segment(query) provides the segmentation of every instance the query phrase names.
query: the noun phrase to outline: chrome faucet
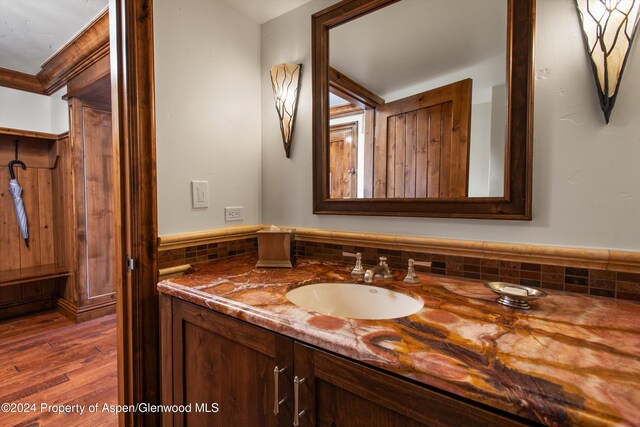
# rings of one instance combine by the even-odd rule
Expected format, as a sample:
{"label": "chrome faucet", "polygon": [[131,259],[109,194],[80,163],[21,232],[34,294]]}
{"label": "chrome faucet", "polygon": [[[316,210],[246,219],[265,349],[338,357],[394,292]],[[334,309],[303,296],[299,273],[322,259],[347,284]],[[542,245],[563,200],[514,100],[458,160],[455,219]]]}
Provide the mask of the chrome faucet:
{"label": "chrome faucet", "polygon": [[356,259],[356,261],[355,266],[351,272],[352,276],[361,276],[365,274],[365,270],[362,265],[362,254],[358,252],[359,253],[355,253],[343,252],[342,255],[346,257],[352,257]]}
{"label": "chrome faucet", "polygon": [[431,267],[432,263],[430,262],[426,262],[416,261],[413,259],[408,259],[408,270],[403,282],[413,284],[417,284],[421,282],[418,276],[415,271],[414,265],[424,266],[427,267]]}
{"label": "chrome faucet", "polygon": [[380,278],[384,280],[390,279],[394,278],[390,271],[386,261],[387,261],[387,257],[379,257],[379,264],[371,269],[367,269],[364,276],[364,283],[372,283],[375,278]]}

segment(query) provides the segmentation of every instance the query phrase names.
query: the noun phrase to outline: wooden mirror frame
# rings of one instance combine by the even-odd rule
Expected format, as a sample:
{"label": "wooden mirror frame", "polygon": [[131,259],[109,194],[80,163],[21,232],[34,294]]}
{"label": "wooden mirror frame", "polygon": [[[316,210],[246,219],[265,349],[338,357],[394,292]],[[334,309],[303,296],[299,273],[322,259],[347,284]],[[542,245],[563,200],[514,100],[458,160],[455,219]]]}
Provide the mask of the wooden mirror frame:
{"label": "wooden mirror frame", "polygon": [[507,116],[507,142],[505,152],[505,181],[503,197],[491,197],[436,199],[329,199],[329,125],[329,30],[337,26],[401,0],[345,0],[312,15],[312,82],[313,104],[313,214],[324,214],[426,217],[446,217],[517,220],[531,220],[532,190],[533,81],[534,73],[533,51],[535,16],[535,0],[506,0],[508,5],[506,78],[508,95]]}

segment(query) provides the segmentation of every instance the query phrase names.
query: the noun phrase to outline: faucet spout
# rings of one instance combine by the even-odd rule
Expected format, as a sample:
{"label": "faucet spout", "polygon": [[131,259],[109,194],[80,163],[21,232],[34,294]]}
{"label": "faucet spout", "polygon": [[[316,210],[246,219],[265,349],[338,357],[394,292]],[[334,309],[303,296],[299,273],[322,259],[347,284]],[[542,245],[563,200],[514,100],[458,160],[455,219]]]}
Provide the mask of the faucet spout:
{"label": "faucet spout", "polygon": [[379,264],[372,268],[366,270],[364,277],[364,283],[372,283],[375,278],[380,278],[385,280],[394,278],[393,277],[386,262],[387,258],[385,257],[380,257],[380,261]]}

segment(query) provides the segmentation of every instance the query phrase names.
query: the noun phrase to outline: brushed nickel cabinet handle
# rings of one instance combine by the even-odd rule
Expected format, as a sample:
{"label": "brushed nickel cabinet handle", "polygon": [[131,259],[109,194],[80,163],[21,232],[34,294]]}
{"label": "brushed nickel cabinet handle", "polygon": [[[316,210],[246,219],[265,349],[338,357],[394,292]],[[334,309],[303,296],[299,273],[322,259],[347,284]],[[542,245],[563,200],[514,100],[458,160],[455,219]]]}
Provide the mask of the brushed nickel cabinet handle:
{"label": "brushed nickel cabinet handle", "polygon": [[274,407],[273,411],[276,416],[279,414],[279,407],[285,402],[286,398],[279,400],[279,375],[283,373],[287,369],[285,368],[280,369],[276,365],[273,372],[274,376]]}
{"label": "brushed nickel cabinet handle", "polygon": [[299,418],[305,414],[306,410],[299,411],[299,386],[306,381],[306,378],[299,379],[297,375],[294,378],[294,412],[293,427],[299,427]]}

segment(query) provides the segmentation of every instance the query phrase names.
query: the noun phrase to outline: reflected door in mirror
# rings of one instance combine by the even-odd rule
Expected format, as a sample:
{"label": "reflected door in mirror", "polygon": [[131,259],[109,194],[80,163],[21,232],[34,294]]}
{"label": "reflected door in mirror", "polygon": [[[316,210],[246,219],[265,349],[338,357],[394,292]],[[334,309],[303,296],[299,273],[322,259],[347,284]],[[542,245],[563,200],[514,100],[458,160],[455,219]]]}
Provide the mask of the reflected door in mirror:
{"label": "reflected door in mirror", "polygon": [[357,197],[357,164],[358,142],[358,122],[350,122],[331,126],[330,131],[330,188],[331,198],[352,198]]}
{"label": "reflected door in mirror", "polygon": [[471,116],[471,93],[472,83],[470,78],[462,81],[401,99],[378,107],[376,115],[376,137],[374,157],[374,198],[445,198],[466,197],[468,192],[469,152],[469,139]]}

